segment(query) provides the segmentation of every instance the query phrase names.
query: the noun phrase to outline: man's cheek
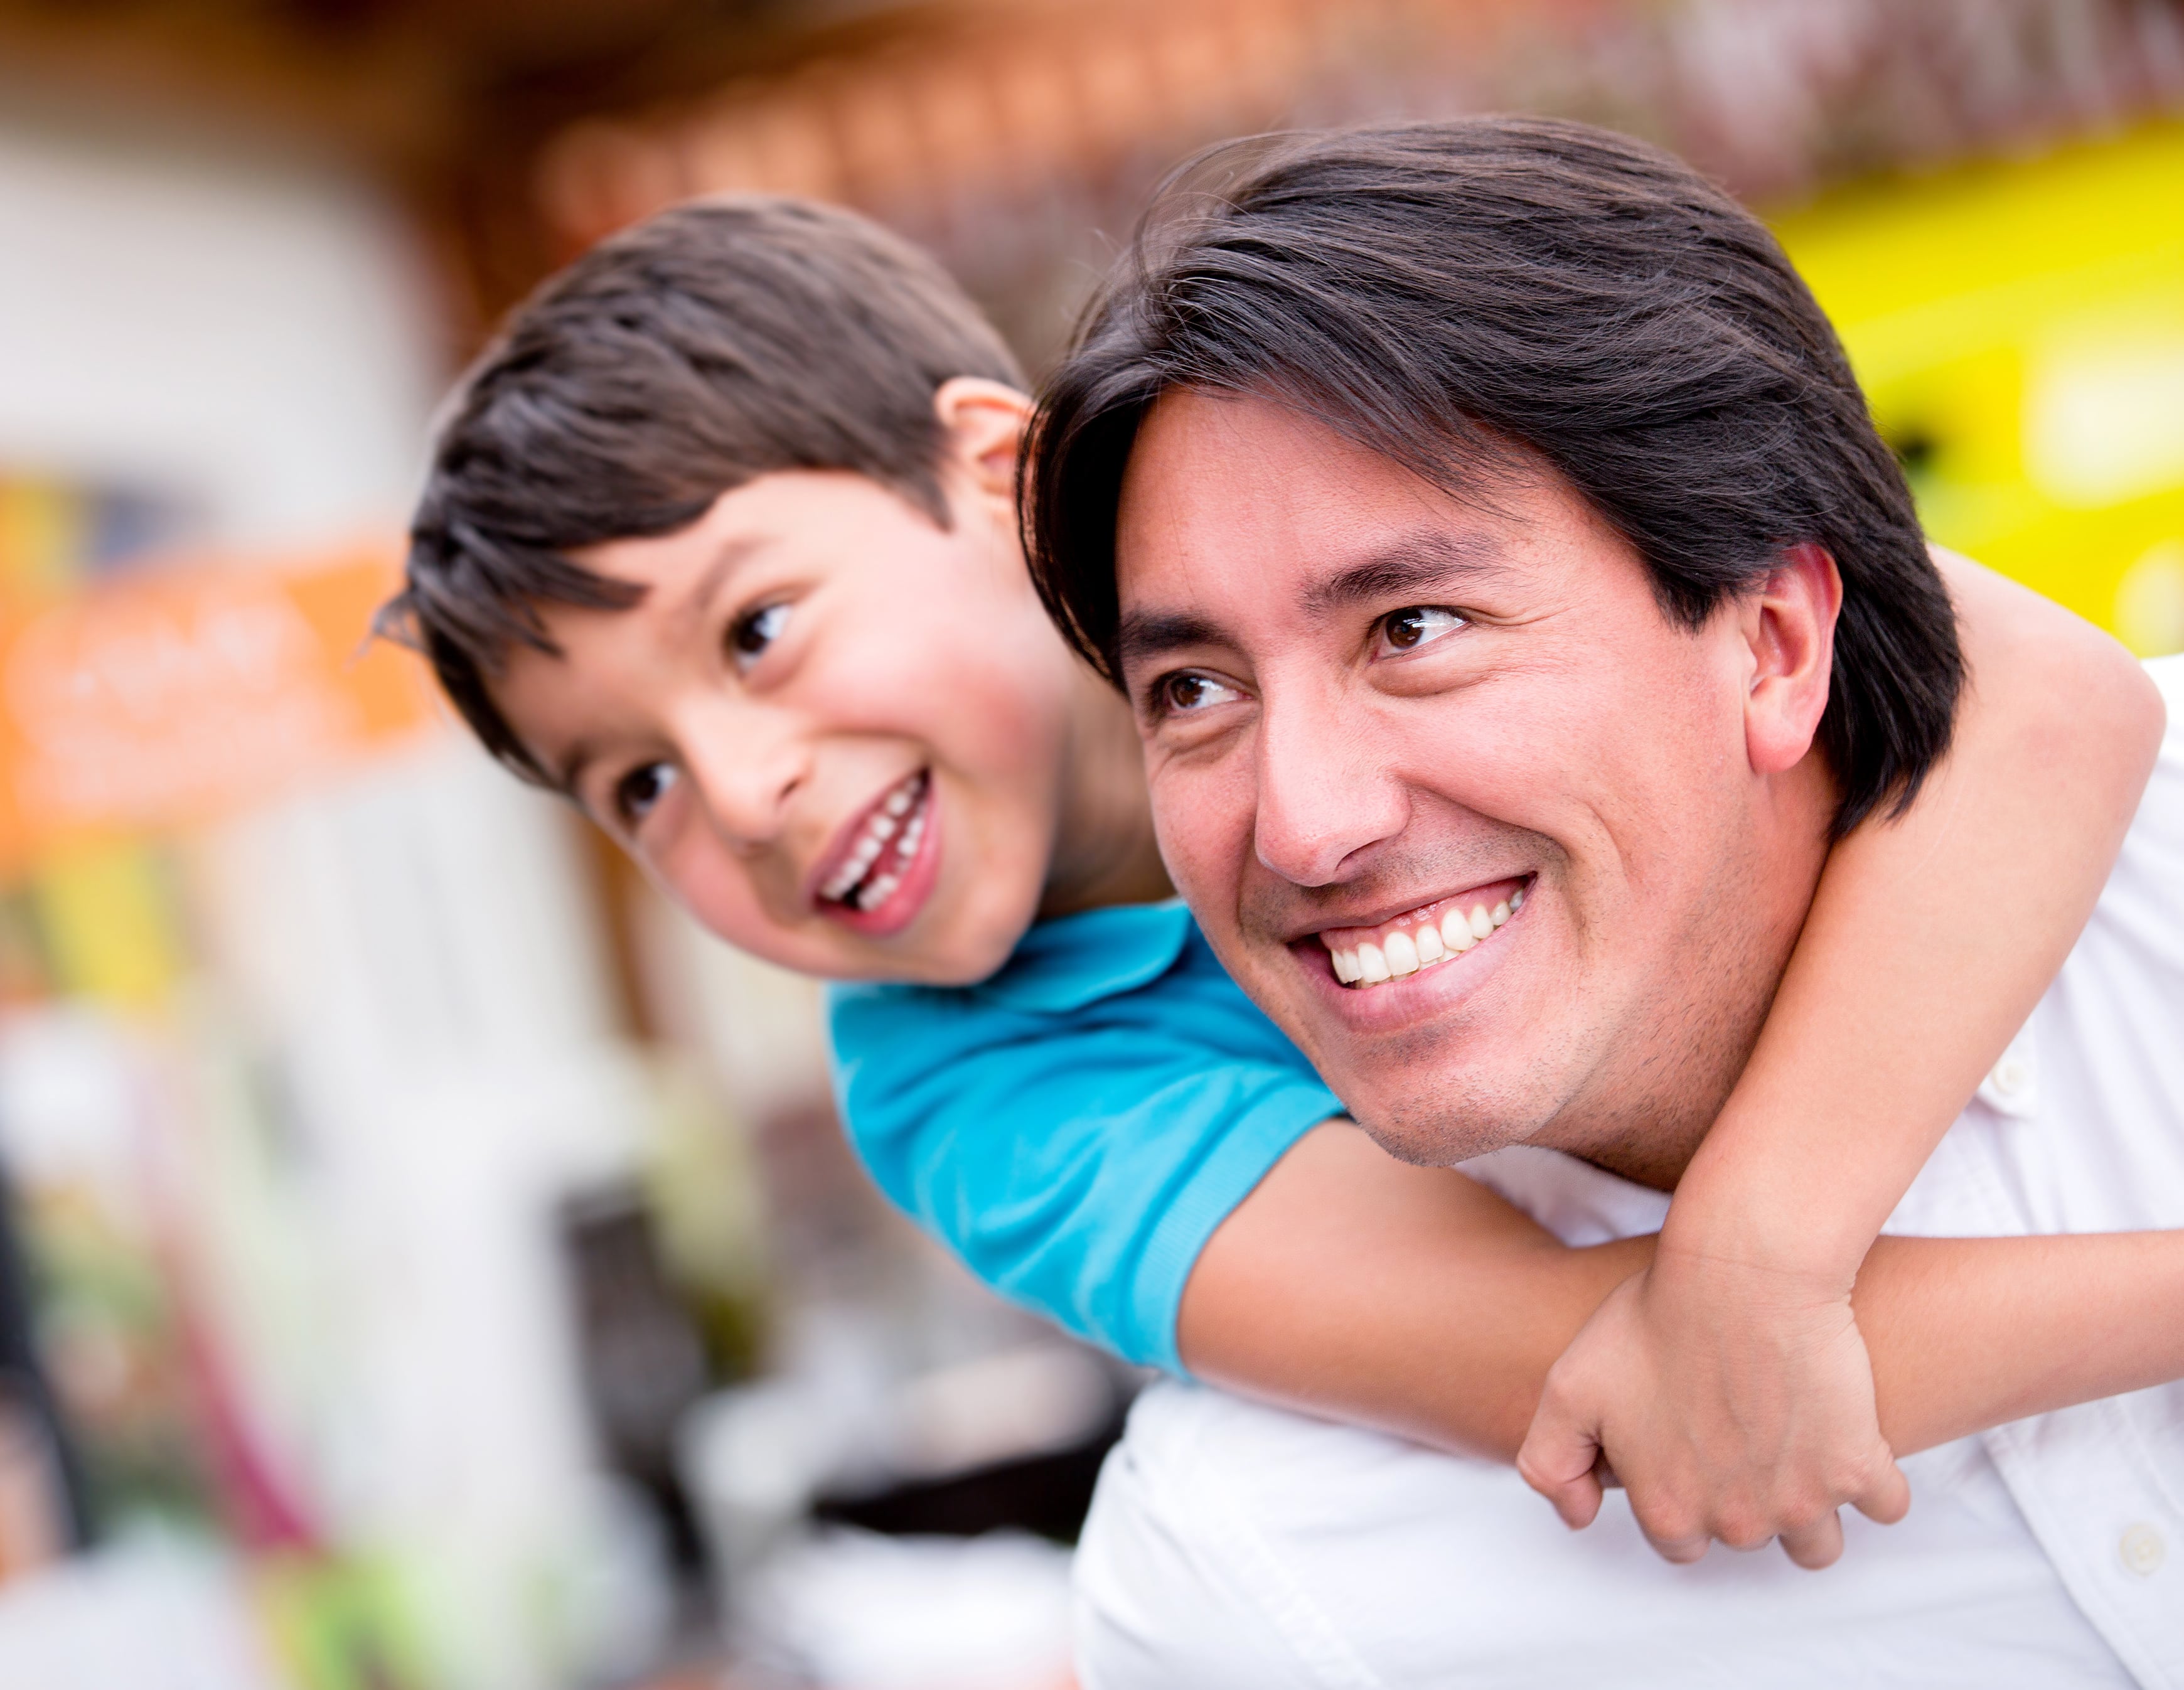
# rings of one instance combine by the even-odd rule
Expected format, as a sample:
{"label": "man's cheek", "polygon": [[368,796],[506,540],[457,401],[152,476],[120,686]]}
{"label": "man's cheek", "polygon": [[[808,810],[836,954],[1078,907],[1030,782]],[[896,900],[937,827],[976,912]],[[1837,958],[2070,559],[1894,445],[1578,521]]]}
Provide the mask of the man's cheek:
{"label": "man's cheek", "polygon": [[[1238,867],[1235,847],[1238,828],[1234,803],[1222,791],[1220,784],[1195,777],[1195,772],[1171,767],[1150,772],[1150,797],[1154,825],[1162,855],[1179,893],[1204,918],[1234,907]],[[1248,841],[1248,819],[1241,831]]]}

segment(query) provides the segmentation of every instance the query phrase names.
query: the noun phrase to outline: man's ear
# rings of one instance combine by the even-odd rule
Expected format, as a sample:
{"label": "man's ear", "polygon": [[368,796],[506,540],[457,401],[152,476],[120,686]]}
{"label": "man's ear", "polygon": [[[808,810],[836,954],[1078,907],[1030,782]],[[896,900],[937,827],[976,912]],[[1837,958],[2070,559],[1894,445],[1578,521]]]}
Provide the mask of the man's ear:
{"label": "man's ear", "polygon": [[1004,383],[981,377],[958,376],[943,382],[934,393],[934,410],[950,441],[950,456],[980,494],[1014,501],[1018,449],[1032,410],[1029,396]]}
{"label": "man's ear", "polygon": [[1833,556],[1818,544],[1805,543],[1786,549],[1761,586],[1743,599],[1739,616],[1750,665],[1746,713],[1748,756],[1755,772],[1780,773],[1797,765],[1809,750],[1828,700],[1832,664],[1832,639],[1843,589]]}

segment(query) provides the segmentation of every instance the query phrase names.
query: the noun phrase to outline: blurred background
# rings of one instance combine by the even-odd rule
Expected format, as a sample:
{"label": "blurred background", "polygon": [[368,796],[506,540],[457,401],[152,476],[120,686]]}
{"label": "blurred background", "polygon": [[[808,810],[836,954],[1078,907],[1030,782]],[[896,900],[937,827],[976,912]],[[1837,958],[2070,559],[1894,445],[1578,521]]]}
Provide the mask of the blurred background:
{"label": "blurred background", "polygon": [[2150,654],[2184,649],[2184,6],[2160,0],[0,0],[0,1686],[38,1690],[575,1690],[638,1684],[1056,1690],[1067,1682],[1066,1550],[1133,1380],[983,1294],[872,1196],[831,1118],[813,989],[705,941],[556,804],[510,781],[451,728],[406,654],[365,644],[368,612],[390,587],[434,402],[501,313],[540,276],[608,231],[688,193],[763,187],[855,204],[935,249],[1040,368],[1162,170],[1204,142],[1266,127],[1521,108],[1604,121],[1674,146],[1769,216],[1836,319],[1936,536],[2028,581]]}

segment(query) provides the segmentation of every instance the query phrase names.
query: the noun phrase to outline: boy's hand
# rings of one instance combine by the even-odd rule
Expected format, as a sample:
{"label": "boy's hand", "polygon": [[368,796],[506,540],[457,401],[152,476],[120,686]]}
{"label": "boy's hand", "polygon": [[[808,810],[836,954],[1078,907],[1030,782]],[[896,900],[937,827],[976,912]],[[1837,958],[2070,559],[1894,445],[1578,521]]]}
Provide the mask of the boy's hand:
{"label": "boy's hand", "polygon": [[1574,1530],[1591,1524],[1600,1505],[1604,1468],[1627,1489],[1636,1520],[1656,1550],[1673,1563],[1696,1561],[1713,1538],[1745,1550],[1779,1537],[1793,1562],[1816,1570],[1837,1559],[1844,1544],[1837,1509],[1848,1503],[1884,1525],[1900,1520],[1909,1507],[1908,1486],[1879,1429],[1870,1363],[1852,1313],[1847,1286],[1702,1257],[1670,1254],[1666,1247],[1654,1263],[1611,1292],[1552,1369],[1517,1465]]}

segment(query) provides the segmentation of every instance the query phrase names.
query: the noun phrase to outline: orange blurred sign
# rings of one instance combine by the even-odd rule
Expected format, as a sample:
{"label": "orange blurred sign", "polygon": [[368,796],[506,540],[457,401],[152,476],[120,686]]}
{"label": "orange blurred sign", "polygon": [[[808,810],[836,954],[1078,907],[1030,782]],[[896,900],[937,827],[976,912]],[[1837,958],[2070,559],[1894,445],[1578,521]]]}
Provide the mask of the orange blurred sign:
{"label": "orange blurred sign", "polygon": [[410,654],[365,641],[371,611],[397,584],[387,553],[354,552],[290,568],[192,563],[134,573],[29,605],[0,602],[0,869],[75,837],[167,828],[200,821],[275,797],[294,783],[423,728],[436,719],[422,667]]}

